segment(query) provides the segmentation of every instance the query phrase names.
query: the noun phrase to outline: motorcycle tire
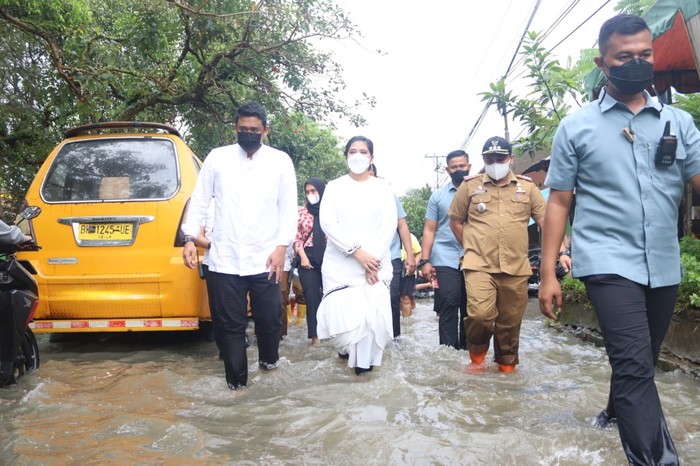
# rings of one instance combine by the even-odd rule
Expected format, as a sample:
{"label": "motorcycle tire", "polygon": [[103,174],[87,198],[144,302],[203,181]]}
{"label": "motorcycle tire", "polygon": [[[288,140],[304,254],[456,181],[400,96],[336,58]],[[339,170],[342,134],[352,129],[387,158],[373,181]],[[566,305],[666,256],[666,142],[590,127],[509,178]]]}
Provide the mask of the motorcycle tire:
{"label": "motorcycle tire", "polygon": [[34,335],[30,328],[27,328],[16,360],[11,383],[15,383],[26,373],[31,372],[39,368],[40,362],[38,344]]}

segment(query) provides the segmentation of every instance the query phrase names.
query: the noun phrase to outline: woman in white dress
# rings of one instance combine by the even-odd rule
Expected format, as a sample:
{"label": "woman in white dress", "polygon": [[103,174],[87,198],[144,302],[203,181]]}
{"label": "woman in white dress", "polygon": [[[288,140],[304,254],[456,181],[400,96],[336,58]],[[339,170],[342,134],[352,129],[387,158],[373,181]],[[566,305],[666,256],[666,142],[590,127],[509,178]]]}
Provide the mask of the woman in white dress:
{"label": "woman in white dress", "polygon": [[344,149],[349,169],[349,173],[328,183],[320,207],[320,222],[328,240],[322,267],[324,297],[318,310],[317,334],[320,339],[330,339],[340,356],[348,359],[348,367],[353,367],[358,375],[372,370],[373,366],[380,366],[385,345],[393,337],[393,333],[389,286],[392,276],[390,245],[397,226],[397,212],[393,193],[386,181],[370,176],[368,169],[373,159],[373,145],[371,140],[361,135],[350,139]]}

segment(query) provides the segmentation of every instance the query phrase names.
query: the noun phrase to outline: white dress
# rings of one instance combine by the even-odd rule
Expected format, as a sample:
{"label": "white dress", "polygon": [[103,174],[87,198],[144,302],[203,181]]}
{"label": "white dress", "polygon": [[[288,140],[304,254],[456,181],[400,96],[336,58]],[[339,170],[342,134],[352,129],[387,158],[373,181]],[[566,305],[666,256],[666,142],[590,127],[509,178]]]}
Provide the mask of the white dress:
{"label": "white dress", "polygon": [[[392,276],[390,246],[397,227],[397,211],[393,193],[386,181],[372,177],[364,181],[355,181],[348,174],[328,183],[321,202],[320,211],[321,226],[328,239],[322,267],[323,287],[325,294],[318,310],[317,334],[320,339],[331,338],[332,343],[339,353],[348,355],[348,366],[366,368],[380,365],[385,345],[393,336],[389,286]],[[362,249],[381,260],[382,264],[379,274],[380,281],[374,285],[367,284],[364,267],[352,256],[344,255],[355,245],[360,245]]]}

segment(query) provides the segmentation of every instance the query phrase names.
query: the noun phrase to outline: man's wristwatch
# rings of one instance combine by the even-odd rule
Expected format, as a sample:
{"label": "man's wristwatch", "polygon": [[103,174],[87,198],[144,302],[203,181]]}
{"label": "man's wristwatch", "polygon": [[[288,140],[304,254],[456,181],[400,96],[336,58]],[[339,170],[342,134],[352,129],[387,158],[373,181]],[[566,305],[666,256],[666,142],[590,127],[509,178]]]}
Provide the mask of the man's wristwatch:
{"label": "man's wristwatch", "polygon": [[569,249],[559,252],[559,257],[564,256],[562,255],[570,256],[571,254]]}
{"label": "man's wristwatch", "polygon": [[189,243],[187,242],[195,243],[195,238],[192,236],[185,236],[184,241],[184,243]]}
{"label": "man's wristwatch", "polygon": [[421,268],[426,264],[430,262],[429,259],[420,259],[417,266],[419,267],[417,268]]}
{"label": "man's wristwatch", "polygon": [[351,247],[344,251],[344,255],[346,256],[350,256],[356,252],[357,250],[361,248],[361,245],[357,243],[354,243]]}

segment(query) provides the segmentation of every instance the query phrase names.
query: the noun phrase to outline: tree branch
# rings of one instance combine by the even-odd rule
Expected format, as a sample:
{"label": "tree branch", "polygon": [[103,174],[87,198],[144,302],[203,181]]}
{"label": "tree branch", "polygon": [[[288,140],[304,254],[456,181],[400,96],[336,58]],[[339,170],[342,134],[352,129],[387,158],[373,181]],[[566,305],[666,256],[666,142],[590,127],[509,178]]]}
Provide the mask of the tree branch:
{"label": "tree branch", "polygon": [[29,23],[23,21],[11,15],[5,8],[0,6],[0,15],[17,28],[27,33],[37,36],[46,42],[49,49],[49,56],[57,71],[62,78],[68,85],[73,93],[81,102],[85,102],[85,97],[80,88],[80,84],[67,74],[61,60],[60,48],[46,31],[40,29]]}

